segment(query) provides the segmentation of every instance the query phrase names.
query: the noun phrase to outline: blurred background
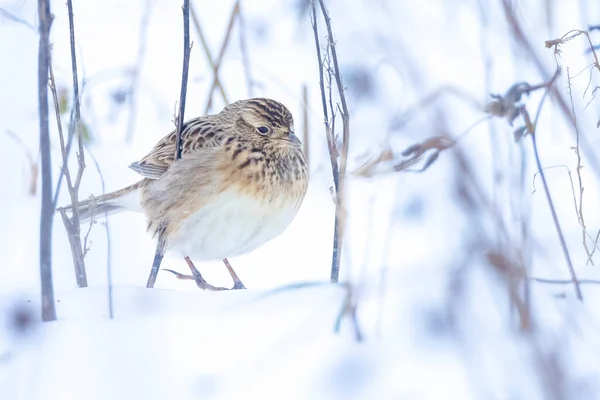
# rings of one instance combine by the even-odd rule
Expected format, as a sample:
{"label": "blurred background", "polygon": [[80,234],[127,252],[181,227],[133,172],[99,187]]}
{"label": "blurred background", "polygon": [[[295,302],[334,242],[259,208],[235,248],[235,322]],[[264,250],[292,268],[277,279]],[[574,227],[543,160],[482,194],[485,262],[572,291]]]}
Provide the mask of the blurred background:
{"label": "blurred background", "polygon": [[[265,345],[266,315],[303,310],[306,320],[299,333],[280,334],[269,351],[297,346],[326,349],[321,358],[291,357],[279,384],[266,383],[272,396],[284,385],[297,385],[296,398],[388,398],[599,399],[600,342],[594,333],[600,325],[598,250],[600,231],[599,83],[600,3],[592,1],[430,0],[426,2],[380,0],[328,1],[327,5],[350,119],[348,162],[344,195],[345,231],[339,280],[346,283],[338,296],[296,288],[283,304],[247,305],[245,295],[233,294],[256,319],[255,340]],[[294,115],[296,132],[305,144],[311,175],[309,193],[297,218],[282,235],[250,254],[230,260],[247,287],[263,293],[303,282],[329,282],[335,209],[332,172],[322,106],[310,0],[191,1],[190,31],[192,46],[185,118],[218,112],[228,103],[250,97],[271,97],[287,105]],[[116,190],[140,178],[126,166],[144,155],[173,128],[180,88],[183,47],[182,11],[179,2],[161,0],[73,1],[83,132],[87,162],[79,197]],[[38,64],[37,3],[29,0],[0,0],[0,222],[2,308],[10,316],[16,304],[38,301],[39,167],[37,77]],[[227,297],[170,298],[167,293],[198,292],[194,284],[160,273],[155,288],[167,290],[164,298],[134,290],[144,286],[155,249],[142,215],[122,214],[81,229],[87,240],[86,265],[90,289],[76,289],[69,244],[59,217],[53,221],[53,273],[60,322],[106,318],[107,264],[117,291],[114,314],[126,321],[140,317],[133,304],[152,303],[168,316],[177,311],[193,312],[195,299],[208,299],[201,307],[218,316],[220,307],[232,307]],[[64,1],[53,1],[52,62],[63,125],[67,127],[73,101],[68,18]],[[331,65],[326,26],[317,1],[316,10],[319,44],[325,64],[325,95],[331,94],[337,147],[342,147],[342,124],[339,94],[327,71]],[[265,355],[257,350],[233,376],[224,363],[214,374],[225,381],[263,374],[252,367]],[[217,262],[198,265],[209,283],[229,286],[229,275]],[[55,185],[60,173],[61,155],[51,101],[51,152]],[[162,266],[186,273],[184,261],[167,255]],[[216,389],[218,382],[199,385],[217,398],[240,398]],[[8,355],[17,347],[6,322],[3,346]],[[328,335],[316,337],[311,329],[324,323]],[[63,184],[58,204],[70,202]],[[342,319],[341,333],[333,333],[335,318]],[[55,342],[42,336],[38,350]],[[510,96],[512,87],[524,89],[519,97]],[[78,162],[72,153],[69,166],[76,172]],[[312,316],[321,306],[334,311]],[[6,360],[3,371],[20,367]],[[123,330],[122,335],[138,334],[135,327]],[[174,356],[166,365],[177,365],[182,360]],[[217,338],[224,327],[209,331]],[[294,369],[307,372],[292,379]]]}

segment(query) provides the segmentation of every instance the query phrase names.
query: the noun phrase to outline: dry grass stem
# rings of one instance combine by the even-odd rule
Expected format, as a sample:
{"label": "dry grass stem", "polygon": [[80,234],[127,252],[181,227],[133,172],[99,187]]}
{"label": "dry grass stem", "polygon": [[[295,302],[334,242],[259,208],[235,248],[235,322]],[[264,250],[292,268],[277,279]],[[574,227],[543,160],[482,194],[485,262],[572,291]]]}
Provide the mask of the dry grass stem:
{"label": "dry grass stem", "polygon": [[[74,264],[76,280],[78,287],[87,287],[87,277],[85,269],[84,254],[82,247],[79,211],[79,189],[85,168],[85,158],[82,133],[80,109],[80,98],[76,54],[75,34],[72,1],[68,0],[67,3],[69,23],[72,76],[73,80],[73,106],[69,126],[69,138],[66,145],[62,131],[60,119],[58,119],[59,129],[59,136],[63,161],[61,174],[65,179],[72,204],[72,216],[70,220],[66,215],[65,210],[59,210],[61,214],[69,240]],[[72,178],[68,164],[69,155],[72,142],[76,137],[78,149],[77,156],[78,168],[74,181]],[[52,87],[56,113],[61,114],[57,111],[58,103],[54,78],[52,75]],[[56,197],[60,188],[58,185],[56,193]]]}
{"label": "dry grass stem", "polygon": [[227,28],[226,29],[225,36],[217,59],[214,64],[213,75],[212,83],[208,93],[208,97],[205,108],[204,114],[208,114],[212,108],[213,98],[214,91],[217,86],[219,70],[226,50],[230,41],[231,33],[239,11],[239,0],[237,0],[232,10]]}
{"label": "dry grass stem", "polygon": [[303,85],[302,90],[302,103],[303,125],[303,135],[302,140],[303,146],[303,150],[306,158],[308,171],[310,171],[310,154],[309,123],[309,115],[308,94],[308,90],[307,85]]}
{"label": "dry grass stem", "polygon": [[38,0],[39,43],[38,64],[38,98],[40,135],[39,139],[41,158],[41,214],[40,223],[39,262],[41,286],[41,316],[43,321],[51,321],[56,320],[56,314],[52,274],[52,229],[54,210],[52,198],[52,168],[49,127],[48,92],[48,77],[50,61],[50,47],[49,36],[53,17],[50,11],[50,0]]}
{"label": "dry grass stem", "polygon": [[[188,78],[191,49],[189,34],[189,12],[190,14],[189,0],[184,0],[182,9],[183,17],[183,60],[181,86],[179,104],[179,109],[176,120],[176,143],[174,159],[179,161],[182,151],[182,140],[181,136],[184,123],[184,118]],[[154,258],[150,274],[147,281],[146,288],[153,288],[166,250],[166,245],[164,236],[165,228],[157,229],[157,244]]]}
{"label": "dry grass stem", "polygon": [[[343,241],[343,235],[346,215],[344,205],[344,188],[346,176],[346,169],[349,145],[349,115],[345,95],[345,90],[342,81],[331,23],[331,19],[323,1],[318,0],[327,31],[327,39],[326,56],[322,57],[319,39],[315,0],[310,3],[312,7],[311,20],[315,41],[319,71],[321,95],[327,141],[332,169],[335,192],[335,200],[336,208],[331,272],[330,280],[333,284],[339,281],[340,258]],[[332,93],[333,81],[335,81],[336,90],[341,104],[338,104],[337,110],[342,118],[342,132],[341,149],[338,148],[335,132],[335,122],[336,110],[333,105],[333,98]],[[328,94],[325,90],[324,80],[328,78]]]}
{"label": "dry grass stem", "polygon": [[218,77],[218,75],[214,75],[214,72],[217,68],[213,60],[209,46],[207,41],[203,32],[202,26],[198,17],[195,10],[193,2],[190,6],[190,10],[195,29],[198,36],[202,45],[202,49],[212,71],[218,88],[222,98],[225,104],[229,104],[229,102],[223,87]]}

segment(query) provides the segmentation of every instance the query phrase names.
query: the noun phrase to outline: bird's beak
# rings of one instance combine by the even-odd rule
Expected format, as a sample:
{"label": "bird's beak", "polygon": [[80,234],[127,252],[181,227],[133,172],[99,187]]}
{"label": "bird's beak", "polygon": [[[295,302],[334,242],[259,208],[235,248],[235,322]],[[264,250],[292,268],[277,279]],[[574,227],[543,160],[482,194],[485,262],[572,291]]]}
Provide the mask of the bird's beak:
{"label": "bird's beak", "polygon": [[291,142],[292,145],[296,147],[302,147],[302,144],[300,140],[294,133],[290,132],[287,138],[285,139],[290,142]]}

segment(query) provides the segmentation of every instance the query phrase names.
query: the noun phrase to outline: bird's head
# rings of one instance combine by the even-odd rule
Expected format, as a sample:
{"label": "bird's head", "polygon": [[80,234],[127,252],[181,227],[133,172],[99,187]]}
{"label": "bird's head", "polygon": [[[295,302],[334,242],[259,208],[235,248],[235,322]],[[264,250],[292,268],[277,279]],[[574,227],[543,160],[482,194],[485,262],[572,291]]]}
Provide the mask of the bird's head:
{"label": "bird's head", "polygon": [[265,98],[255,98],[236,102],[224,108],[222,112],[227,114],[231,113],[235,114],[235,126],[237,131],[244,134],[253,135],[273,140],[285,145],[296,147],[301,147],[302,145],[300,141],[294,133],[294,127],[292,114],[284,105],[274,100]]}

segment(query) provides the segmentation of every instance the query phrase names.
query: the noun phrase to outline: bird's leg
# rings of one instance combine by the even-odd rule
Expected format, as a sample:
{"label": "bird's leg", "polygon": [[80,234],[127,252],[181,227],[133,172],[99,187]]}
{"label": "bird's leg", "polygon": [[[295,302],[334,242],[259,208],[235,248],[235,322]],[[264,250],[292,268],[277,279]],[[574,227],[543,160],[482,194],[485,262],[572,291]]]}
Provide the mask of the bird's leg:
{"label": "bird's leg", "polygon": [[232,278],[234,282],[234,287],[231,289],[246,289],[246,288],[237,275],[233,269],[227,258],[224,258],[223,261],[224,264]]}
{"label": "bird's leg", "polygon": [[170,269],[162,269],[175,275],[177,279],[184,280],[194,280],[199,288],[206,290],[212,291],[231,290],[226,288],[220,287],[216,287],[211,285],[206,282],[200,273],[195,267],[193,263],[189,257],[185,257],[186,261],[188,264],[193,274],[194,275],[188,275],[180,273]]}
{"label": "bird's leg", "polygon": [[175,271],[170,269],[163,269],[163,271],[167,271],[173,273],[177,279],[184,280],[194,280],[199,288],[206,290],[214,291],[227,290],[246,289],[245,287],[231,266],[230,262],[225,258],[223,261],[234,282],[234,287],[230,289],[225,288],[221,287],[216,287],[211,285],[206,282],[199,271],[198,271],[189,257],[184,257],[193,275],[186,275]]}
{"label": "bird's leg", "polygon": [[[202,289],[212,291],[229,290],[226,288],[220,287],[216,287],[211,285],[205,281],[201,274],[194,265],[192,261],[189,257],[185,257],[185,261],[186,261],[192,273],[192,278],[196,283],[197,286]],[[180,279],[189,279],[188,276],[179,274],[179,276],[176,272],[176,276]]]}

